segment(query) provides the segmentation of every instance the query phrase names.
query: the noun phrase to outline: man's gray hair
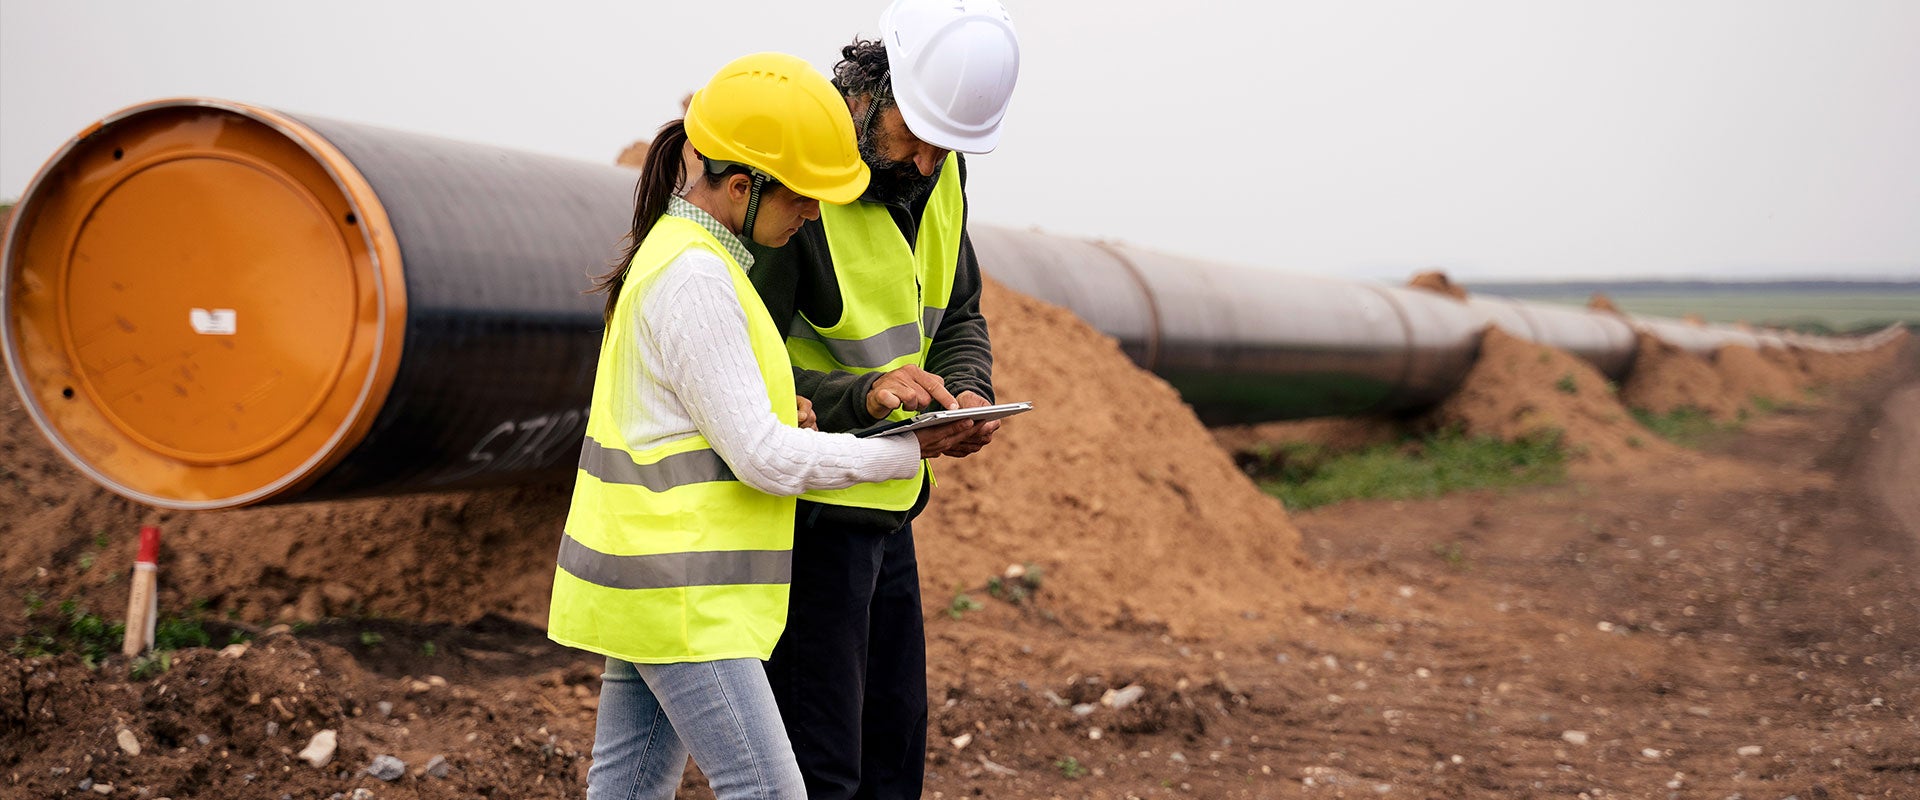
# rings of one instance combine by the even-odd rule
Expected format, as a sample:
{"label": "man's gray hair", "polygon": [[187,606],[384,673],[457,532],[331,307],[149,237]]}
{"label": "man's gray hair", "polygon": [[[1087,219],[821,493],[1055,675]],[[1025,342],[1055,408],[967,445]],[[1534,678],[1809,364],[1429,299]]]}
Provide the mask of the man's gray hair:
{"label": "man's gray hair", "polygon": [[887,52],[882,41],[856,38],[853,43],[842,48],[842,60],[835,65],[833,83],[844,96],[852,97],[864,94],[888,105],[892,105],[893,97]]}

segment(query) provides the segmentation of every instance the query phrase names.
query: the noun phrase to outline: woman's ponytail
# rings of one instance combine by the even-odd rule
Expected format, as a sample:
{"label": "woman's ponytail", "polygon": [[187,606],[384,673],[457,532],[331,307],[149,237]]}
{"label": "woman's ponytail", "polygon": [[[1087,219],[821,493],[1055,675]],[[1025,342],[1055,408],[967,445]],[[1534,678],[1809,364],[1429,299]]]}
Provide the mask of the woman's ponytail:
{"label": "woman's ponytail", "polygon": [[674,120],[662,126],[648,150],[642,173],[636,185],[635,214],[622,256],[609,272],[596,279],[594,291],[605,292],[607,296],[603,317],[605,323],[610,324],[626,277],[633,259],[649,232],[666,210],[671,197],[679,192],[684,168],[683,151],[687,138],[683,120]]}

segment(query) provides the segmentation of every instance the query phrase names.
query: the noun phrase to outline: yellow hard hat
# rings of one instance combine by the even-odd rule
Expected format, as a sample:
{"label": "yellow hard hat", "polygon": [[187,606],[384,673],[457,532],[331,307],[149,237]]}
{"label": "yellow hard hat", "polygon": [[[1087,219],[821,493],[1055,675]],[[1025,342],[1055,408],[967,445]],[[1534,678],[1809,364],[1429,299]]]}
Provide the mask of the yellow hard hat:
{"label": "yellow hard hat", "polygon": [[684,120],[688,139],[698,152],[710,160],[736,162],[762,172],[802,196],[836,204],[852,203],[864,192],[871,174],[859,154],[847,103],[824,75],[800,58],[774,51],[746,55],[727,64],[692,98]]}

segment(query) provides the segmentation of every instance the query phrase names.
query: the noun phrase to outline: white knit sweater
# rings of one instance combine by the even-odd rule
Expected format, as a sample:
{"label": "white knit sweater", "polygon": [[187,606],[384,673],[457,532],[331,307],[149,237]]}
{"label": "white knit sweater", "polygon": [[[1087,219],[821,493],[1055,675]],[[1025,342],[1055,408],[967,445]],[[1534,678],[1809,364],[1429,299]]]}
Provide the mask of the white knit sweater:
{"label": "white knit sweater", "polygon": [[787,496],[817,489],[844,488],[859,483],[913,477],[919,469],[918,439],[908,434],[864,439],[785,426],[767,405],[767,390],[750,345],[745,314],[722,259],[697,247],[684,252],[629,296],[640,301],[639,313],[628,316],[635,322],[614,356],[618,371],[614,394],[616,420],[631,447],[639,451],[702,433],[740,480],[766,493]]}

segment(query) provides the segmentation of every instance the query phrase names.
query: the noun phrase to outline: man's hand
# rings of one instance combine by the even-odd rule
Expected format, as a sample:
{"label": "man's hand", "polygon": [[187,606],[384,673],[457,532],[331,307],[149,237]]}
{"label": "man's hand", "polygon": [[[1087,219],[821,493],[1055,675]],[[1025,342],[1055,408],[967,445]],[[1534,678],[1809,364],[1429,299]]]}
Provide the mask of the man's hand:
{"label": "man's hand", "polygon": [[943,379],[914,365],[906,365],[885,373],[873,383],[866,397],[867,412],[876,419],[883,419],[895,410],[903,407],[915,411],[923,410],[933,403],[946,410],[960,407],[956,398],[945,389]]}
{"label": "man's hand", "polygon": [[[1004,420],[991,420],[977,425],[964,436],[958,438],[941,454],[957,458],[963,458],[976,452],[991,442],[993,435],[1001,426]],[[990,405],[989,401],[975,392],[969,390],[961,393],[957,398],[961,408],[969,408]]]}
{"label": "man's hand", "polygon": [[805,429],[818,430],[817,416],[808,397],[796,395],[798,417],[797,422],[798,427]]}
{"label": "man's hand", "polygon": [[945,424],[912,431],[919,441],[922,459],[935,458],[951,450],[971,436],[978,423],[973,420],[962,420]]}

